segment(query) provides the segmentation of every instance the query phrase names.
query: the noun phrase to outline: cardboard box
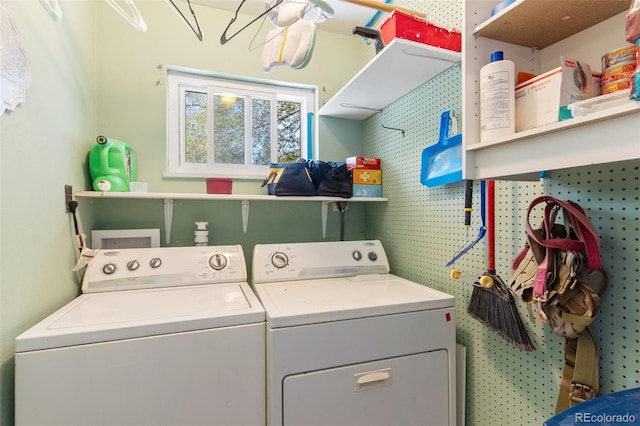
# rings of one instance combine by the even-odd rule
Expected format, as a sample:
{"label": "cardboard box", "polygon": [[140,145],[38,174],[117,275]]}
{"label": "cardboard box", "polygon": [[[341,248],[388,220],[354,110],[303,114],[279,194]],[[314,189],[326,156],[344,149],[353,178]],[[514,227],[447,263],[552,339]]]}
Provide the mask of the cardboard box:
{"label": "cardboard box", "polygon": [[380,162],[379,158],[360,156],[353,156],[355,157],[350,157],[346,159],[347,168],[350,169],[362,168],[369,169],[381,169]]}
{"label": "cardboard box", "polygon": [[[601,74],[591,72],[589,65],[569,58],[561,57],[562,66],[526,81],[516,86],[515,95],[515,130],[518,132],[546,125],[552,123],[572,118],[571,111],[567,108],[570,103],[600,95]],[[591,76],[584,82],[580,88],[580,81],[585,76]]]}
{"label": "cardboard box", "polygon": [[353,169],[353,184],[378,185],[382,185],[381,170],[371,169]]}
{"label": "cardboard box", "polygon": [[395,37],[399,38],[414,41],[457,52],[461,52],[461,33],[445,29],[432,24],[425,20],[398,10],[394,10],[386,21],[381,24],[380,29],[380,34],[384,45],[389,44]]}
{"label": "cardboard box", "polygon": [[353,184],[353,197],[382,197],[382,185],[371,185]]}

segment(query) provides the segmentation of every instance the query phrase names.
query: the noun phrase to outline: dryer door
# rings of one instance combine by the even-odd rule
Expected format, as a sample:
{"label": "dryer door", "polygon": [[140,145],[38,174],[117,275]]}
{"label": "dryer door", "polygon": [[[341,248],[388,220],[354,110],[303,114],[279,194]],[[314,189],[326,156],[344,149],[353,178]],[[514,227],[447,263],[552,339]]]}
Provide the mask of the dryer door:
{"label": "dryer door", "polygon": [[446,350],[430,352],[289,376],[284,381],[284,426],[303,425],[307,426],[348,425],[352,426],[363,425],[369,426],[408,425],[428,424],[433,425],[450,425],[449,406],[454,402],[449,400],[448,372],[449,368]]}

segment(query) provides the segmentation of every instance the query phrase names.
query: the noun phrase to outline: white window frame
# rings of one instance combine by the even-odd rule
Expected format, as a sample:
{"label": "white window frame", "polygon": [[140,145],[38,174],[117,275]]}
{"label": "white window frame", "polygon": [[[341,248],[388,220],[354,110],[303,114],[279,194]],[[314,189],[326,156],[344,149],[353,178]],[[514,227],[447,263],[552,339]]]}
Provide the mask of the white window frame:
{"label": "white window frame", "polygon": [[[317,107],[317,86],[295,84],[240,77],[203,71],[188,70],[176,67],[167,67],[166,166],[163,177],[189,178],[220,177],[242,179],[264,179],[268,172],[268,165],[235,164],[226,164],[214,163],[213,152],[208,152],[208,164],[186,163],[184,156],[184,122],[185,112],[184,95],[186,91],[198,91],[209,94],[208,115],[213,115],[211,98],[215,90],[218,93],[226,91],[240,95],[255,95],[272,100],[272,112],[277,106],[275,101],[301,101],[300,96],[305,97],[302,101],[307,110],[301,117],[301,157],[310,159],[316,150],[317,130],[316,120],[312,119],[311,127],[308,122],[309,114],[314,118]],[[214,138],[212,120],[208,120],[207,125],[208,138]],[[271,149],[271,162],[277,162],[277,149]],[[272,140],[277,139],[277,126],[271,125]],[[245,149],[251,150],[251,140],[246,140]],[[245,108],[245,114],[250,114],[250,108]],[[208,149],[211,150],[213,144],[208,143]],[[247,133],[246,138],[251,138]]]}

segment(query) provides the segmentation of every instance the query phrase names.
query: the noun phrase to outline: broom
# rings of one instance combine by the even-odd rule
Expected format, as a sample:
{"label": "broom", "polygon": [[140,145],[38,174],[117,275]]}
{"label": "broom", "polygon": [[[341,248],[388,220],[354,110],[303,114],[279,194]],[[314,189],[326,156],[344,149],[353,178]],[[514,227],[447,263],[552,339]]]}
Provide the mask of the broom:
{"label": "broom", "polygon": [[479,278],[473,285],[473,289],[467,313],[504,339],[518,348],[527,351],[534,351],[535,347],[520,316],[513,296],[501,278],[496,274],[495,265],[495,219],[494,215],[495,203],[494,195],[495,187],[495,181],[487,181],[487,223],[488,227],[487,234],[488,238],[487,273]]}

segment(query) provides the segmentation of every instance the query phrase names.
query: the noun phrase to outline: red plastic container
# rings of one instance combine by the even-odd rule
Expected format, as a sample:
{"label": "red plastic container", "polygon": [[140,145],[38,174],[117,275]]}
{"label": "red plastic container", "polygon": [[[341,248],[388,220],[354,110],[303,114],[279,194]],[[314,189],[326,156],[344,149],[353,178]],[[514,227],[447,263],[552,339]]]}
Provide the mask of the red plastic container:
{"label": "red plastic container", "polygon": [[386,45],[390,43],[394,38],[399,38],[419,42],[437,47],[459,52],[461,51],[461,33],[444,29],[417,17],[397,10],[395,10],[390,16],[380,27],[380,33],[382,41]]}
{"label": "red plastic container", "polygon": [[206,181],[207,194],[232,194],[232,183],[233,183],[232,179],[216,178],[207,178]]}

